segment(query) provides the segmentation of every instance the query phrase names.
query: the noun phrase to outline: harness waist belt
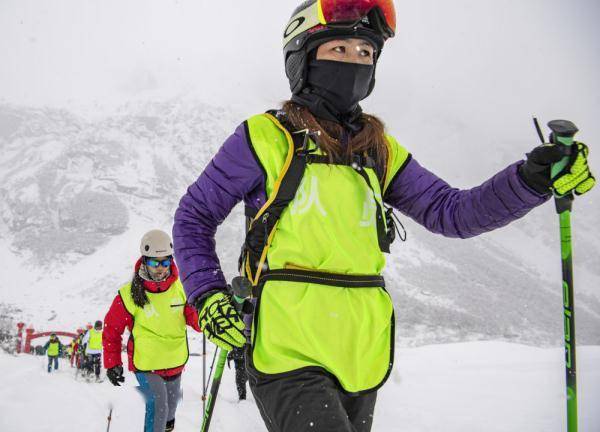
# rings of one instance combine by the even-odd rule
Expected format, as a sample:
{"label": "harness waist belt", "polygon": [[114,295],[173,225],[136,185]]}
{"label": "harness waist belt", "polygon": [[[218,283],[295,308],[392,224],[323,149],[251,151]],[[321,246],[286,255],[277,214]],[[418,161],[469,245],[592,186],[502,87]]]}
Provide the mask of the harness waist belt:
{"label": "harness waist belt", "polygon": [[270,280],[312,283],[349,288],[371,288],[376,287],[385,288],[385,281],[383,277],[379,275],[353,275],[294,269],[277,269],[270,270],[265,274],[260,277],[260,285]]}

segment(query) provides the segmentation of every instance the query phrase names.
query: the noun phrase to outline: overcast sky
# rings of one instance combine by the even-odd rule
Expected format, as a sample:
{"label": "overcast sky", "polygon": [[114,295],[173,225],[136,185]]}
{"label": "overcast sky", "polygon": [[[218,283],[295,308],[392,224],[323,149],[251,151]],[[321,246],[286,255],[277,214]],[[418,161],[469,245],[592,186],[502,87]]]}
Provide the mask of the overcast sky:
{"label": "overcast sky", "polygon": [[[229,106],[248,114],[273,107],[290,95],[284,73],[281,49],[281,33],[297,1],[286,0],[220,1],[188,0],[0,0],[0,100],[19,104],[65,106],[73,110],[98,105],[112,107],[131,100],[147,100],[185,96]],[[398,36],[388,43],[377,70],[378,83],[372,96],[363,104],[366,109],[382,116],[393,131],[410,142],[421,140],[431,142],[457,133],[456,141],[468,141],[473,151],[483,151],[478,140],[517,136],[533,140],[530,117],[534,112],[546,121],[556,117],[569,117],[581,127],[583,138],[600,144],[600,27],[600,1],[592,0],[397,0]]]}

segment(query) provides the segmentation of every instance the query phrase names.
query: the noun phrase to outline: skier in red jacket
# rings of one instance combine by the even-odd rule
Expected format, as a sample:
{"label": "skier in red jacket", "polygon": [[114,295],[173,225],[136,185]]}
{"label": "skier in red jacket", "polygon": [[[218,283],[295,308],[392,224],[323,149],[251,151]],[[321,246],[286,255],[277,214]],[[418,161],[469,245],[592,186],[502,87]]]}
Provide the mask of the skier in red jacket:
{"label": "skier in red jacket", "polygon": [[168,234],[159,230],[152,230],[143,236],[140,249],[142,255],[136,264],[132,281],[120,288],[104,320],[105,326],[103,336],[104,365],[107,370],[107,376],[113,385],[119,386],[124,380],[121,356],[122,336],[126,327],[130,333],[127,345],[129,371],[134,372],[146,401],[145,432],[159,432],[174,430],[176,406],[180,397],[180,385],[181,375],[189,356],[186,324],[200,332],[197,309],[187,304],[184,289],[178,277],[178,270],[172,257],[172,242]]}

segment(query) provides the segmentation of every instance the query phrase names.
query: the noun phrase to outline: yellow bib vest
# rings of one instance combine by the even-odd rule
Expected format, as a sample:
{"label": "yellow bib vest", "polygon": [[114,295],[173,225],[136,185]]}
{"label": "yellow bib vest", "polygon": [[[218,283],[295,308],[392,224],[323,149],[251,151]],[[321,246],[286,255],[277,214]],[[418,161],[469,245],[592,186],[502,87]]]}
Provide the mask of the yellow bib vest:
{"label": "yellow bib vest", "polygon": [[[393,305],[380,276],[386,262],[380,246],[376,219],[383,209],[382,196],[389,183],[409,158],[409,153],[388,135],[388,162],[382,191],[380,181],[372,168],[363,168],[363,173],[348,165],[307,162],[302,179],[294,198],[283,211],[275,227],[269,234],[262,261],[253,269],[247,264],[244,272],[257,288],[257,304],[252,328],[251,367],[256,373],[272,376],[279,376],[317,368],[334,376],[347,393],[360,393],[375,390],[385,382],[391,370],[393,360],[394,324]],[[267,203],[257,214],[253,223],[259,223],[281,184],[281,175],[289,166],[294,147],[290,133],[271,114],[261,114],[246,121],[247,133],[253,152],[264,172]],[[311,153],[322,156],[321,151],[310,141]]]}
{"label": "yellow bib vest", "polygon": [[97,350],[102,350],[102,331],[98,331],[93,328],[89,330],[90,334],[89,333],[88,349]]}
{"label": "yellow bib vest", "polygon": [[186,302],[186,296],[181,282],[177,279],[167,291],[158,293],[146,292],[149,302],[142,308],[135,304],[131,295],[131,283],[125,284],[119,291],[122,300],[127,311],[132,315],[134,323],[131,333],[134,342],[133,359],[133,366],[139,371],[150,371],[174,368],[185,365],[189,357],[186,324],[184,309]]}
{"label": "yellow bib vest", "polygon": [[50,342],[50,343],[47,349],[47,355],[50,356],[54,357],[59,355],[59,343],[57,342]]}

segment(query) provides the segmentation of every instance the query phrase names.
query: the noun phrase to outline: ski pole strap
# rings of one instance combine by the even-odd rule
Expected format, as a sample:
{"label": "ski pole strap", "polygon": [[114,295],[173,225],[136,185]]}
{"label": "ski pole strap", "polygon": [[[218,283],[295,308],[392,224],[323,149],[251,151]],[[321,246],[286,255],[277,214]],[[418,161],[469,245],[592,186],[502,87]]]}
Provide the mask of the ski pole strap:
{"label": "ski pole strap", "polygon": [[376,287],[385,288],[385,281],[383,277],[379,275],[353,275],[293,269],[276,269],[271,270],[260,278],[260,286],[264,285],[264,283],[270,280],[310,283],[340,287],[345,288],[372,288]]}

